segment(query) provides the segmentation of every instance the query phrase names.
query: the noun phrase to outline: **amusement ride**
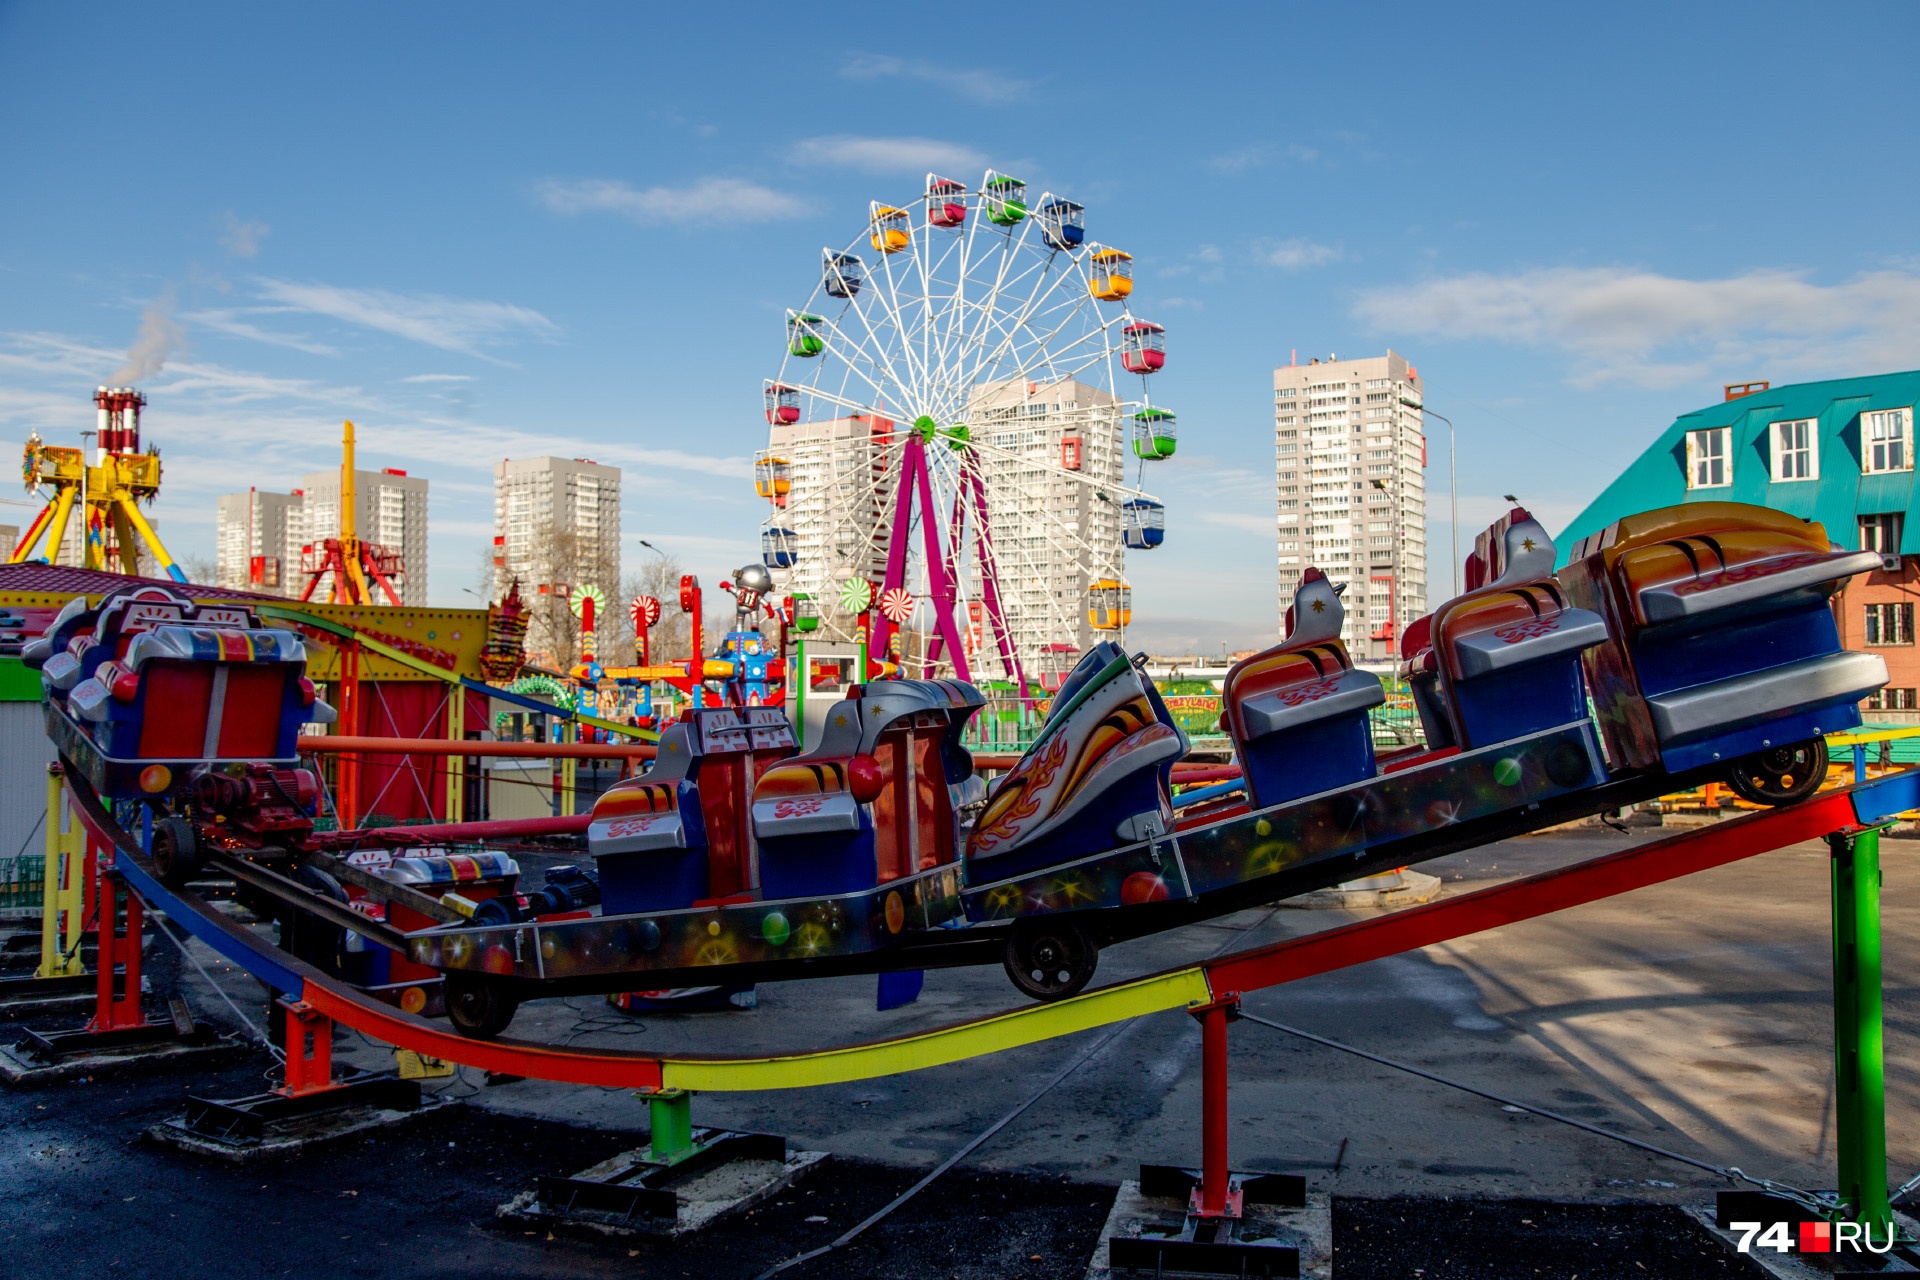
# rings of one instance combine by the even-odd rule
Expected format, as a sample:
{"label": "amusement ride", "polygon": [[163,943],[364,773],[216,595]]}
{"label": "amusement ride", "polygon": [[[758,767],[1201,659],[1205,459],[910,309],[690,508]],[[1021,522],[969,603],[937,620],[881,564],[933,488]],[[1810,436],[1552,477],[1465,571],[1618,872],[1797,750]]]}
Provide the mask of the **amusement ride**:
{"label": "amusement ride", "polygon": [[[1141,469],[1175,452],[1176,415],[1149,402],[1148,383],[1166,361],[1164,329],[1132,314],[1133,256],[1090,239],[1083,205],[1047,192],[1033,200],[1020,178],[989,170],[977,188],[930,173],[920,196],[900,204],[872,203],[866,228],[841,248],[825,248],[811,298],[786,316],[785,359],[763,389],[770,444],[755,460],[755,489],[772,507],[761,534],[763,558],[804,611],[819,616],[821,639],[858,643],[872,655],[870,673],[904,661],[907,673],[984,679],[991,669],[1022,691],[1036,678],[1055,689],[1088,630],[1119,635],[1131,614],[1124,553],[1158,547],[1165,536],[1164,505],[1137,486]],[[903,641],[913,633],[928,637],[922,654]],[[1127,459],[1136,463],[1136,486],[1125,481]]]}

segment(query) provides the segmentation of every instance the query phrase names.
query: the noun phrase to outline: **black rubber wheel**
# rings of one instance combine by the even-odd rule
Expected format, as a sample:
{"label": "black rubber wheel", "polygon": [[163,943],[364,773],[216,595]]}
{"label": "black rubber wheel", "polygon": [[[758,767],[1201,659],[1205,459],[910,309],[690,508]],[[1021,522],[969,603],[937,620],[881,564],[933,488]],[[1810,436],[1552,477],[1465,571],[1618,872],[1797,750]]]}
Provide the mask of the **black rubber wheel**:
{"label": "black rubber wheel", "polygon": [[150,856],[160,880],[170,886],[180,886],[189,882],[202,867],[203,853],[191,822],[184,817],[167,816],[156,819],[153,825]]}
{"label": "black rubber wheel", "polygon": [[[278,917],[281,949],[332,976],[342,976],[345,965],[346,928],[281,902]],[[349,901],[348,895],[336,879],[318,868],[302,865],[286,873],[290,879],[343,905]]]}
{"label": "black rubber wheel", "polygon": [[1077,924],[1063,918],[1015,922],[1008,935],[1004,965],[1010,979],[1019,990],[1035,1000],[1052,1001],[1075,995],[1090,982],[1098,963],[1098,947]]}
{"label": "black rubber wheel", "polygon": [[1828,748],[1822,737],[1766,750],[1738,761],[1730,768],[1728,781],[1738,795],[1750,802],[1777,807],[1795,804],[1814,794],[1826,779],[1829,760]]}
{"label": "black rubber wheel", "polygon": [[452,971],[444,974],[444,999],[449,1019],[463,1037],[478,1040],[493,1040],[506,1029],[517,1012],[518,999],[500,983],[474,974]]}

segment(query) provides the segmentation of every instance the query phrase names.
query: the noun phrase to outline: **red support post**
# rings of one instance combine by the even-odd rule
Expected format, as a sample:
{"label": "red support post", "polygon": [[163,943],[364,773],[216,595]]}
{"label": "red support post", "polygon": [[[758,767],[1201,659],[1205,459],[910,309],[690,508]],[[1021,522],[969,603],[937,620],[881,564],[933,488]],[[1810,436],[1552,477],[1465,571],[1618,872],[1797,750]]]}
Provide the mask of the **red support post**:
{"label": "red support post", "polygon": [[278,1092],[288,1097],[296,1097],[337,1087],[333,1077],[331,1058],[332,1020],[306,1001],[281,1002],[286,1015],[285,1080]]}
{"label": "red support post", "polygon": [[[143,927],[143,906],[140,899],[113,875],[101,877],[96,891],[97,913],[97,1009],[87,1029],[94,1032],[106,1032],[145,1025],[141,999],[141,939]],[[120,930],[120,915],[124,904],[125,931]]]}
{"label": "red support post", "polygon": [[1242,1206],[1231,1185],[1228,1154],[1229,1138],[1227,1059],[1227,1024],[1239,1016],[1239,993],[1229,992],[1206,1004],[1188,1009],[1202,1024],[1202,1178],[1189,1211],[1196,1216],[1210,1218],[1239,1218]]}

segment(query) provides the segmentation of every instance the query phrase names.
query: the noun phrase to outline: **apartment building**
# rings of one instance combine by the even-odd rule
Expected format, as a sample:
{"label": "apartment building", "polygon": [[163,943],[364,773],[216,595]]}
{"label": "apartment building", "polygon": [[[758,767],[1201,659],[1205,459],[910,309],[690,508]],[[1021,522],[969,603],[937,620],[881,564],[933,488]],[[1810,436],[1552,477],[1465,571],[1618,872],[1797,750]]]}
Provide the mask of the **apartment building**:
{"label": "apartment building", "polygon": [[1414,366],[1390,349],[1385,355],[1354,360],[1316,359],[1274,370],[1276,473],[1276,547],[1278,608],[1282,621],[1306,566],[1315,565],[1337,583],[1347,583],[1345,644],[1356,660],[1386,660],[1396,655],[1401,632],[1428,609],[1425,483],[1425,439],[1422,420],[1423,385]]}
{"label": "apartment building", "polygon": [[500,590],[517,578],[529,592],[559,581],[574,586],[591,578],[611,595],[618,592],[621,560],[621,470],[592,460],[548,457],[503,460],[495,464],[494,569]]}
{"label": "apartment building", "polygon": [[[340,534],[340,472],[335,470],[305,475],[301,487],[285,494],[256,489],[218,497],[216,512],[216,557],[218,585],[298,598],[308,585],[303,563],[318,564],[322,543]],[[356,536],[363,542],[379,544],[400,555],[405,571],[394,585],[402,605],[426,605],[428,590],[428,482],[398,469],[355,471]],[[328,574],[315,590],[313,599],[326,599],[332,585]]]}

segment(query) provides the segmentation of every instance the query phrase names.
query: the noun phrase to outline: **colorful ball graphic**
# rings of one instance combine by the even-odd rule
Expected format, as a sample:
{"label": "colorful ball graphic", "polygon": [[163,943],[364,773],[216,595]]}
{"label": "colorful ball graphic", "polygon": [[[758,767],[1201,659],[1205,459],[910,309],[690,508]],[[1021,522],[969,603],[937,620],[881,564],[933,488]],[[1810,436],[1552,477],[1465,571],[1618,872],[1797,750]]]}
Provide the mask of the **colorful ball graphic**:
{"label": "colorful ball graphic", "polygon": [[768,943],[776,947],[783,946],[789,939],[792,932],[790,924],[782,912],[774,911],[763,918],[761,926],[762,936]]}
{"label": "colorful ball graphic", "polygon": [[1519,784],[1523,775],[1521,762],[1517,758],[1507,757],[1496,762],[1493,772],[1495,781],[1502,786],[1511,787]]}
{"label": "colorful ball graphic", "polygon": [[632,931],[632,937],[640,950],[649,952],[658,948],[662,940],[662,933],[657,923],[650,919],[639,923]]}
{"label": "colorful ball graphic", "polygon": [[905,920],[904,904],[898,890],[888,894],[884,904],[885,921],[889,932],[898,934],[904,926]]}
{"label": "colorful ball graphic", "polygon": [[514,967],[513,955],[506,947],[497,944],[487,948],[483,958],[483,964],[486,971],[498,975],[512,974]]}
{"label": "colorful ball graphic", "polygon": [[1127,876],[1121,885],[1120,896],[1123,903],[1129,905],[1168,900],[1170,892],[1163,878],[1157,874],[1143,870]]}
{"label": "colorful ball graphic", "polygon": [[1255,825],[1255,830],[1258,835],[1262,837],[1270,836],[1272,832],[1272,824],[1268,819],[1262,818],[1257,821]]}
{"label": "colorful ball graphic", "polygon": [[139,784],[142,790],[150,794],[162,792],[170,785],[172,777],[170,769],[166,765],[155,764],[144,768],[139,775]]}
{"label": "colorful ball graphic", "polygon": [[718,937],[722,931],[722,927],[719,921],[717,920],[710,920],[707,924],[707,931],[710,937]]}

